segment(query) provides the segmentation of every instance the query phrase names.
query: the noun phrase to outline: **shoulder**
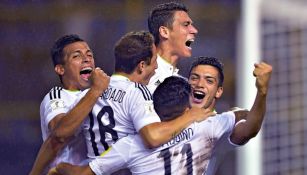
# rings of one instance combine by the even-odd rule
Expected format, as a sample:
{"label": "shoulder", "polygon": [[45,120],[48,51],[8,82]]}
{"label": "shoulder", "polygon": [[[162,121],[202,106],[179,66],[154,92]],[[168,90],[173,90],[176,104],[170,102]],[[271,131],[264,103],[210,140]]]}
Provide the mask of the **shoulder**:
{"label": "shoulder", "polygon": [[234,111],[227,111],[219,114],[223,117],[234,117],[235,115]]}
{"label": "shoulder", "polygon": [[223,127],[221,128],[227,128],[228,125],[231,129],[235,124],[235,115],[233,111],[229,111],[225,112],[218,114],[212,118],[216,119],[215,123],[218,123],[216,124]]}
{"label": "shoulder", "polygon": [[42,102],[41,101],[40,109],[42,110],[44,109],[48,111],[50,110],[53,111],[57,109],[67,108],[68,107],[74,103],[78,97],[78,96],[80,93],[80,91],[69,91],[64,89],[64,88],[57,86],[55,86],[46,94]]}
{"label": "shoulder", "polygon": [[59,98],[61,97],[61,93],[59,92],[61,92],[63,88],[61,87],[56,86],[52,88],[51,88],[48,93],[44,96],[42,103],[45,103],[43,102],[49,101],[54,99]]}
{"label": "shoulder", "polygon": [[234,111],[228,111],[226,112],[219,113],[215,116],[211,118],[214,118],[218,120],[231,119],[235,117],[235,115]]}
{"label": "shoulder", "polygon": [[152,99],[152,95],[148,88],[146,86],[139,83],[134,82],[136,83],[134,83],[134,88],[133,90],[135,94],[139,94],[147,101],[151,101]]}
{"label": "shoulder", "polygon": [[55,86],[46,94],[45,98],[48,98],[49,100],[62,99],[68,96],[77,96],[77,93],[72,91],[69,91],[63,88],[64,87]]}
{"label": "shoulder", "polygon": [[58,101],[56,100],[65,101],[75,101],[81,93],[81,91],[70,91],[63,88],[64,87],[55,86],[46,94],[42,102],[43,103],[45,103],[49,101]]}
{"label": "shoulder", "polygon": [[201,125],[205,125],[209,123],[210,123],[211,126],[216,127],[219,125],[223,126],[224,125],[233,125],[235,122],[235,115],[233,111],[228,111],[226,112],[221,113],[214,115],[216,116],[209,117],[208,119],[201,122],[200,123]]}

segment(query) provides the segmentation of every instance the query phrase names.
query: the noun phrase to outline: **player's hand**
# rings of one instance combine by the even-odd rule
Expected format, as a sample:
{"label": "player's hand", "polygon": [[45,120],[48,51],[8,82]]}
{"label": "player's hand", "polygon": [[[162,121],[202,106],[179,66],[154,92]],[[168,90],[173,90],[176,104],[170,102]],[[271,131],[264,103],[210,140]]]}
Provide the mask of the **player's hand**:
{"label": "player's hand", "polygon": [[256,85],[258,92],[259,92],[264,95],[267,94],[269,83],[272,71],[272,66],[266,63],[262,62],[258,63],[256,63],[254,64],[255,70],[254,68],[253,74],[256,78]]}
{"label": "player's hand", "polygon": [[105,90],[106,90],[109,84],[110,80],[110,78],[101,68],[97,67],[91,72],[90,80],[91,82],[91,89],[95,90],[96,91],[100,94]]}
{"label": "player's hand", "polygon": [[208,109],[203,108],[193,107],[188,111],[188,115],[194,118],[194,121],[199,122],[200,122],[208,118],[208,117],[216,115],[216,113],[210,109],[206,108]]}

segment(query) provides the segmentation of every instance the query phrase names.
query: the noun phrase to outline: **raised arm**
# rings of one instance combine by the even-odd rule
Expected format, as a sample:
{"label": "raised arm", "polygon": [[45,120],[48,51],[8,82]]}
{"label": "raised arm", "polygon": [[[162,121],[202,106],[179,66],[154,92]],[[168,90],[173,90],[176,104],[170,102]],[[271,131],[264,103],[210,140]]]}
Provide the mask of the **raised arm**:
{"label": "raised arm", "polygon": [[256,78],[256,82],[257,94],[253,105],[250,111],[249,111],[245,120],[242,120],[237,123],[230,137],[230,138],[233,143],[241,145],[245,143],[250,139],[256,136],[258,133],[260,129],[265,115],[266,109],[266,101],[269,85],[269,83],[272,71],[272,66],[263,62],[254,65],[255,67],[253,73]]}
{"label": "raised arm", "polygon": [[66,114],[65,115],[57,124],[54,128],[53,130],[52,137],[54,137],[58,140],[63,142],[64,141],[74,135],[77,130],[80,126],[89,113],[93,107],[97,100],[103,92],[103,91],[107,89],[110,79],[110,77],[105,74],[100,68],[96,68],[91,74],[91,80],[92,84],[91,87],[84,97],[80,100],[76,106]]}
{"label": "raised arm", "polygon": [[109,78],[101,69],[97,68],[91,73],[91,80],[92,84],[91,87],[84,97],[78,102],[79,103],[66,114],[60,114],[56,116],[53,120],[51,120],[48,126],[51,131],[51,133],[42,145],[37,156],[31,171],[29,175],[40,175],[49,164],[49,163],[53,161],[56,156],[65,145],[68,141],[75,133],[89,113],[95,103],[104,90],[108,87],[109,82]]}

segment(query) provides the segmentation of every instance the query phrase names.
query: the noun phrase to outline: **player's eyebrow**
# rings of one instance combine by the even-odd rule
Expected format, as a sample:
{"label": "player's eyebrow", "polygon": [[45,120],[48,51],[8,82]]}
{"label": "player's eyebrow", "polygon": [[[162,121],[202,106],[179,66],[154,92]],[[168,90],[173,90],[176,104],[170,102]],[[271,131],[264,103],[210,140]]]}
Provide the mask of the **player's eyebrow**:
{"label": "player's eyebrow", "polygon": [[191,72],[193,73],[190,74],[190,78],[191,76],[195,76],[200,77],[200,75],[196,73]]}
{"label": "player's eyebrow", "polygon": [[86,52],[86,54],[89,54],[94,55],[91,49],[88,49]]}
{"label": "player's eyebrow", "polygon": [[209,75],[204,75],[205,78],[216,79],[216,77]]}
{"label": "player's eyebrow", "polygon": [[[72,51],[68,53],[67,54],[67,55],[71,55],[76,53],[81,54],[82,54],[82,53],[81,49],[77,49]],[[91,49],[87,49],[86,54],[90,53],[93,54],[92,50]]]}
{"label": "player's eyebrow", "polygon": [[217,78],[211,75],[206,74],[203,76],[199,74],[195,73],[191,73],[190,76],[190,77],[195,76],[193,77],[199,78],[203,77],[205,79],[212,79],[217,80]]}
{"label": "player's eyebrow", "polygon": [[66,55],[69,57],[75,55],[77,55],[78,53],[78,55],[82,53],[80,50],[73,50],[75,51],[68,52]]}

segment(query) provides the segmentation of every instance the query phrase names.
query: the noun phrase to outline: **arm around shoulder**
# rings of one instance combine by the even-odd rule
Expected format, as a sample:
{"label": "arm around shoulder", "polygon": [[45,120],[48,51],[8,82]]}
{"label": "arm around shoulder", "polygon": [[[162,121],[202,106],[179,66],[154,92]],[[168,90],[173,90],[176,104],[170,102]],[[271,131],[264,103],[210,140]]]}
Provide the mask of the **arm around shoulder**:
{"label": "arm around shoulder", "polygon": [[167,142],[177,135],[183,130],[187,127],[194,122],[198,122],[206,119],[210,116],[214,115],[216,114],[209,109],[196,108],[192,108],[187,110],[183,113],[183,114],[169,121],[157,122],[144,126],[139,132],[145,144],[148,148],[154,148],[159,146]]}

